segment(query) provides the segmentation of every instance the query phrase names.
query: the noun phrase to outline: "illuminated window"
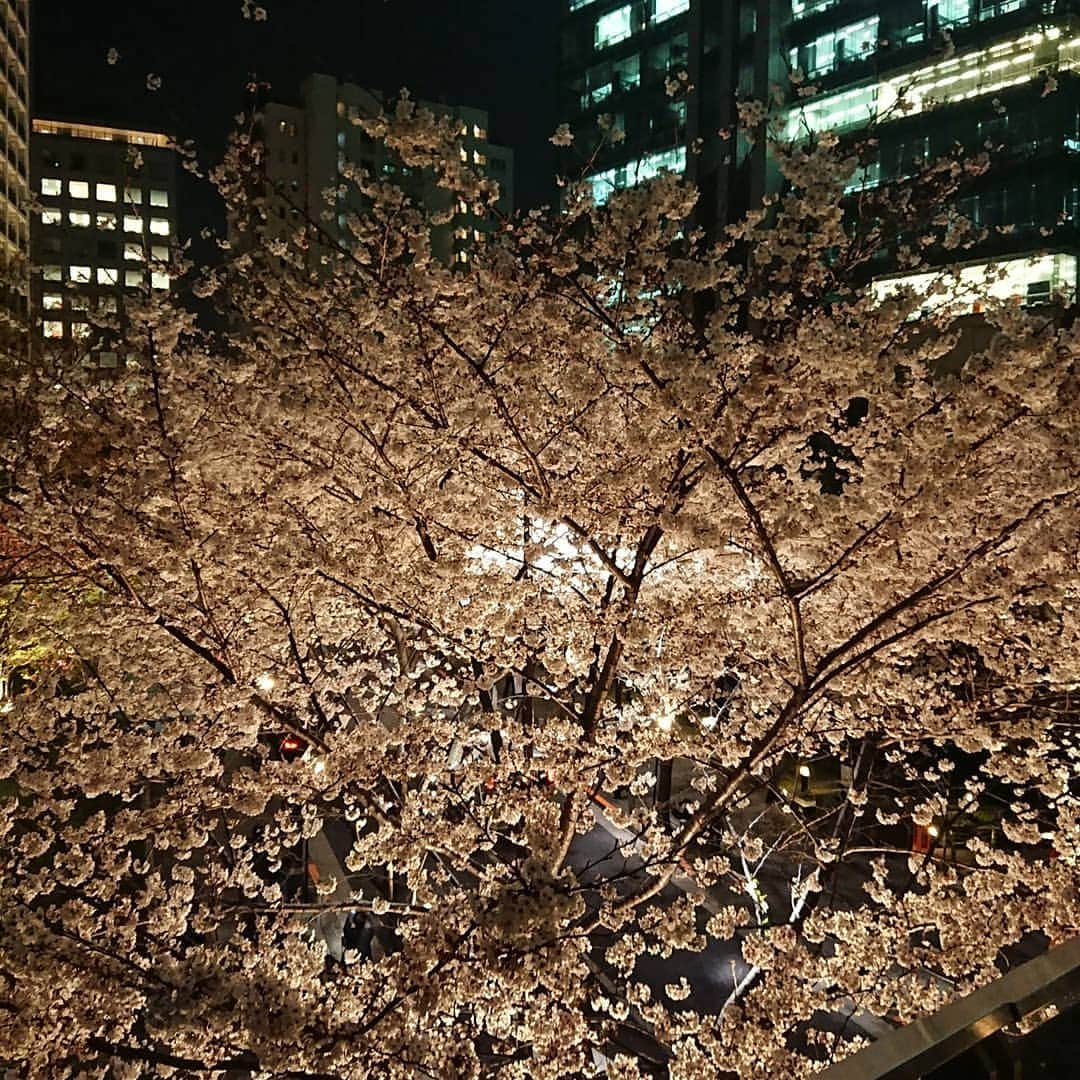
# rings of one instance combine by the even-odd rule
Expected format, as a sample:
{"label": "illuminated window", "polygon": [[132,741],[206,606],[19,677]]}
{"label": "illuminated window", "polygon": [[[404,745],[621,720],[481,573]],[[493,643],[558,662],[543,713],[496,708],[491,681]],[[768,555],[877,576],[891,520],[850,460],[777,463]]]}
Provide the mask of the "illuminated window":
{"label": "illuminated window", "polygon": [[170,256],[168,247],[163,245],[153,245],[151,248],[151,257],[155,260],[161,262],[167,262]]}
{"label": "illuminated window", "polygon": [[114,296],[101,296],[98,302],[98,311],[104,314],[115,314],[118,309],[117,298]]}
{"label": "illuminated window", "polygon": [[881,181],[881,161],[875,160],[857,168],[852,178],[845,187],[845,193],[851,193],[872,188],[878,185]]}
{"label": "illuminated window", "polygon": [[980,21],[986,21],[1020,9],[1025,6],[1025,0],[997,0],[997,2],[979,3],[978,17]]}
{"label": "illuminated window", "polygon": [[811,77],[830,72],[843,63],[856,60],[875,51],[877,46],[879,20],[877,15],[839,29],[832,30],[805,44],[791,49],[789,56],[792,67],[801,69],[806,75]]}
{"label": "illuminated window", "polygon": [[797,19],[816,12],[827,10],[837,5],[841,0],[792,0],[791,10],[793,19]]}
{"label": "illuminated window", "polygon": [[634,54],[614,63],[607,62],[594,66],[586,72],[586,88],[581,98],[581,109],[586,109],[605,100],[614,93],[634,89],[640,85],[640,54]]}
{"label": "illuminated window", "polygon": [[75,180],[70,180],[68,184],[69,193],[73,198],[84,199],[89,199],[89,183],[85,181]]}
{"label": "illuminated window", "polygon": [[63,276],[62,267],[58,265],[47,265],[43,267],[42,274],[43,280],[50,281],[59,281],[63,280]]}
{"label": "illuminated window", "polygon": [[871,284],[871,295],[879,302],[909,290],[921,310],[927,312],[945,308],[957,313],[980,310],[988,297],[1020,305],[1030,305],[1046,302],[1058,295],[1068,303],[1075,297],[1078,263],[1076,255],[1057,253],[972,264],[930,272],[879,279]]}
{"label": "illuminated window", "polygon": [[91,280],[91,267],[79,265],[71,265],[69,268],[69,280],[73,282],[82,283],[89,283]]}
{"label": "illuminated window", "polygon": [[137,243],[125,243],[124,248],[124,256],[125,260],[143,261],[144,256],[142,245]]}
{"label": "illuminated window", "polygon": [[117,216],[112,213],[98,213],[96,216],[96,227],[100,230],[114,231],[117,227]]}
{"label": "illuminated window", "polygon": [[60,321],[46,320],[43,324],[43,333],[46,338],[61,338],[63,335],[64,324]]}
{"label": "illuminated window", "polygon": [[117,199],[117,188],[115,184],[98,182],[95,186],[95,193],[97,201],[115,202]]}
{"label": "illuminated window", "polygon": [[640,83],[640,54],[635,54],[612,64],[613,86],[616,91],[624,91],[637,88]]}
{"label": "illuminated window", "polygon": [[125,271],[125,287],[141,287],[143,283],[143,271],[129,269]]}
{"label": "illuminated window", "polygon": [[689,0],[655,0],[653,18],[654,22],[659,22],[679,14],[686,12],[689,8]]}
{"label": "illuminated window", "polygon": [[124,232],[142,233],[143,229],[143,223],[141,218],[137,216],[125,215],[123,219]]}
{"label": "illuminated window", "polygon": [[939,24],[945,27],[960,26],[965,25],[971,20],[972,10],[972,0],[936,0],[936,3],[928,3],[927,8],[931,9],[936,6]]}
{"label": "illuminated window", "polygon": [[680,173],[684,171],[686,166],[686,147],[678,147],[669,150],[648,154],[634,162],[609,169],[587,178],[593,190],[594,201],[599,205],[603,204],[614,190],[630,186],[647,181],[665,170]]}
{"label": "illuminated window", "polygon": [[41,182],[41,194],[48,196],[58,196],[62,194],[62,180],[55,178],[43,178]]}
{"label": "illuminated window", "polygon": [[68,216],[68,221],[71,226],[82,228],[89,228],[92,219],[90,212],[80,211],[69,211]]}
{"label": "illuminated window", "polygon": [[608,98],[612,92],[612,84],[610,80],[594,87],[586,91],[581,97],[581,109],[586,110],[593,105],[598,104]]}
{"label": "illuminated window", "polygon": [[788,113],[784,134],[787,139],[800,139],[807,131],[842,130],[863,125],[871,121],[875,116],[878,97],[878,86],[869,85],[810,100],[803,106]]}
{"label": "illuminated window", "polygon": [[46,310],[60,310],[63,305],[63,299],[62,294],[51,293],[43,294],[43,308]]}
{"label": "illuminated window", "polygon": [[99,267],[97,270],[97,283],[103,285],[114,285],[118,284],[118,269],[111,267]]}
{"label": "illuminated window", "polygon": [[596,49],[601,49],[617,43],[629,37],[632,32],[632,6],[628,4],[598,18],[594,30],[594,45]]}
{"label": "illuminated window", "polygon": [[150,232],[155,235],[166,236],[170,235],[170,224],[168,220],[163,218],[151,218],[149,225]]}
{"label": "illuminated window", "polygon": [[486,130],[477,124],[473,124],[473,135],[476,140],[486,140]]}
{"label": "illuminated window", "polygon": [[41,221],[43,225],[53,225],[62,223],[62,211],[58,209],[44,209],[41,213]]}
{"label": "illuminated window", "polygon": [[987,97],[1002,90],[1030,82],[1037,50],[1040,64],[1057,65],[1058,70],[1074,70],[1080,66],[1080,50],[1075,39],[1063,40],[1060,28],[1052,27],[1044,31],[1032,31],[1013,38],[895,74],[876,83],[810,99],[787,114],[786,136],[794,140],[803,137],[807,131],[842,130],[861,126],[879,117],[914,116],[936,105],[983,96]]}
{"label": "illuminated window", "polygon": [[71,333],[73,338],[78,339],[84,339],[88,337],[90,332],[90,327],[88,323],[84,322],[71,322]]}
{"label": "illuminated window", "polygon": [[143,201],[143,192],[141,188],[124,187],[124,203],[134,205],[141,205]]}
{"label": "illuminated window", "polygon": [[89,297],[82,295],[73,295],[70,300],[70,305],[73,310],[78,311],[85,311],[89,310]]}
{"label": "illuminated window", "polygon": [[161,290],[168,290],[170,287],[170,278],[167,273],[159,271],[153,271],[151,274],[151,288]]}
{"label": "illuminated window", "polygon": [[151,189],[150,194],[150,205],[158,207],[169,207],[169,201],[168,192],[164,190]]}

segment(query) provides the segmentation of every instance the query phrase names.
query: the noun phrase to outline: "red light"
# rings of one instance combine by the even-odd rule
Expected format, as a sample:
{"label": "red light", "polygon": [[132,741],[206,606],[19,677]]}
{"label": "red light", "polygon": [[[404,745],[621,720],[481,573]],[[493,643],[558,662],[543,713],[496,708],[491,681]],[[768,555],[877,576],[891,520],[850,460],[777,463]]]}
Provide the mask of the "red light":
{"label": "red light", "polygon": [[295,756],[303,752],[306,748],[307,744],[302,738],[293,734],[287,734],[283,738],[280,744],[279,749],[282,756],[287,758],[291,756]]}

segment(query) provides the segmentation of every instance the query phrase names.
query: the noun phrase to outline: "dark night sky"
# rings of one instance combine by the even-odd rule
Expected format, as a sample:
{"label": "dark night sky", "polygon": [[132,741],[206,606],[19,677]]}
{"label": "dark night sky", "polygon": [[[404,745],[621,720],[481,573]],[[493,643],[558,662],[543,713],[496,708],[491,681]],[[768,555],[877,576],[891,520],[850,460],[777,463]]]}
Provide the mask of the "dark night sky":
{"label": "dark night sky", "polygon": [[[302,77],[316,70],[393,93],[405,85],[417,97],[488,108],[492,138],[516,149],[516,205],[526,208],[549,200],[555,163],[547,139],[556,125],[557,2],[547,0],[258,0],[270,13],[266,24],[243,20],[240,0],[33,0],[33,112],[38,116],[157,128],[197,140],[202,158],[217,161],[232,117],[243,101],[243,87],[252,75],[272,84],[271,96],[287,101],[297,98]],[[203,192],[190,191],[187,220],[194,209],[213,211]],[[146,90],[146,76],[153,71],[164,79],[157,93]],[[109,67],[105,56],[112,46],[122,55],[119,63]]]}

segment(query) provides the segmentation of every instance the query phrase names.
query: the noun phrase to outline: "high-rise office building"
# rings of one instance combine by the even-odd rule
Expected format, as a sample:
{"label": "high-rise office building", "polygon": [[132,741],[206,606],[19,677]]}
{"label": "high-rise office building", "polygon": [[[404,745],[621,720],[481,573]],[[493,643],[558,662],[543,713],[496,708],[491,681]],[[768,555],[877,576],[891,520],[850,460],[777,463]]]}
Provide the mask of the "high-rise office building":
{"label": "high-rise office building", "polygon": [[[575,137],[576,156],[589,161],[590,179],[597,201],[604,201],[612,190],[647,179],[664,169],[683,172],[687,164],[688,97],[668,95],[665,82],[690,68],[691,0],[648,0],[629,3],[606,0],[570,0],[563,30],[561,115],[568,120]],[[596,119],[607,114],[624,136],[621,142],[606,141]]]}
{"label": "high-rise office building", "polygon": [[19,318],[25,314],[27,298],[26,275],[29,253],[29,170],[30,166],[29,81],[29,0],[0,0],[0,71],[3,77],[3,110],[0,114],[0,237],[0,309]]}
{"label": "high-rise office building", "polygon": [[[343,182],[344,174],[356,167],[371,176],[387,179],[405,189],[416,203],[435,213],[449,213],[451,220],[432,229],[432,251],[442,262],[467,264],[470,252],[492,226],[490,214],[476,214],[469,205],[455,205],[451,194],[437,187],[429,171],[412,169],[396,159],[388,149],[369,136],[358,121],[380,115],[384,105],[381,95],[331,76],[315,74],[303,83],[300,105],[269,103],[264,110],[261,135],[265,154],[263,166],[268,190],[265,202],[267,236],[283,236],[293,231],[300,216],[320,224],[329,242],[347,248],[351,242],[349,215],[364,213],[363,198],[354,185]],[[488,140],[488,113],[472,107],[419,103],[438,116],[450,116],[460,122],[459,152],[467,163],[500,184],[498,212],[509,215],[513,205],[513,152]]]}
{"label": "high-rise office building", "polygon": [[788,115],[788,134],[827,129],[853,134],[874,122],[878,156],[852,178],[850,192],[909,176],[920,163],[944,156],[958,146],[972,154],[989,151],[992,165],[959,199],[958,208],[987,235],[963,258],[972,260],[972,278],[981,273],[978,263],[993,258],[1004,274],[994,291],[1029,303],[1045,300],[1060,290],[1075,291],[1077,280],[1077,225],[1080,215],[1080,37],[1069,0],[877,0],[794,0],[783,33],[787,62],[818,89]]}
{"label": "high-rise office building", "polygon": [[[701,188],[702,224],[713,228],[737,217],[781,181],[760,147],[740,137],[735,103],[739,97],[774,102],[776,87],[787,91],[786,136],[796,140],[810,131],[832,129],[850,138],[874,123],[878,156],[852,178],[848,195],[910,174],[919,164],[949,153],[958,143],[971,153],[990,152],[992,167],[963,194],[957,208],[988,234],[962,257],[972,261],[972,280],[991,257],[1003,270],[995,292],[1035,302],[1076,286],[1080,179],[1080,40],[1067,0],[636,0],[564,0],[560,114],[576,133],[572,158],[586,166],[597,200],[666,168],[685,173]],[[607,113],[626,136],[621,143],[604,142],[596,120]],[[800,95],[788,78],[795,70],[815,92]],[[876,270],[885,276],[891,267],[886,256]]]}
{"label": "high-rise office building", "polygon": [[[564,0],[559,113],[575,134],[574,148],[563,165],[571,176],[584,167],[596,199],[603,202],[613,190],[648,179],[664,169],[687,174],[701,190],[701,223],[711,228],[743,212],[764,189],[764,154],[737,136],[737,96],[766,96],[770,72],[781,62],[773,4],[763,0]],[[625,136],[617,142],[605,137],[602,118]]]}
{"label": "high-rise office building", "polygon": [[40,208],[33,217],[32,239],[34,271],[32,293],[34,315],[40,337],[55,347],[77,352],[101,368],[116,367],[120,359],[105,333],[95,326],[96,316],[122,318],[125,300],[152,290],[168,290],[177,222],[176,155],[168,136],[160,133],[37,119],[33,121],[31,184]]}

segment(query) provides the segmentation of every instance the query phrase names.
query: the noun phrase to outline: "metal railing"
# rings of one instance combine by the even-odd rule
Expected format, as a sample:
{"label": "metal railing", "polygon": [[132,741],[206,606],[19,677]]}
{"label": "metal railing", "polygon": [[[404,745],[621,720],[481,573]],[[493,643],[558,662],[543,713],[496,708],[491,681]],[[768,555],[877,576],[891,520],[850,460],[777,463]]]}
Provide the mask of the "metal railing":
{"label": "metal railing", "polygon": [[825,1080],[919,1080],[988,1040],[1007,1027],[1034,1015],[1051,1004],[1061,1011],[1080,1000],[1080,938],[1075,938],[1020,966],[986,986],[924,1018],[892,1032],[818,1075]]}

